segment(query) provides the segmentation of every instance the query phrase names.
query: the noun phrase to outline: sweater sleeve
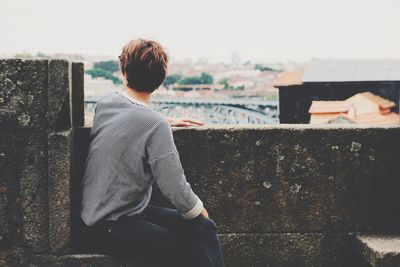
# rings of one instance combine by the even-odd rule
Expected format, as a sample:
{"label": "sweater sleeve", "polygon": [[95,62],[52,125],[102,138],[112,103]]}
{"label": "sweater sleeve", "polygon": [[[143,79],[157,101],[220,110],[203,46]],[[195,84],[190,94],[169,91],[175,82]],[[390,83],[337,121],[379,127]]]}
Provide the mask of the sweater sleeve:
{"label": "sweater sleeve", "polygon": [[148,157],[148,162],[150,166],[152,174],[163,195],[169,199],[186,220],[194,218],[200,214],[203,208],[203,203],[193,191],[190,185],[187,181],[180,160],[179,155],[174,142],[172,132],[170,126],[166,120],[163,120],[155,129],[150,137],[146,146],[146,150]]}

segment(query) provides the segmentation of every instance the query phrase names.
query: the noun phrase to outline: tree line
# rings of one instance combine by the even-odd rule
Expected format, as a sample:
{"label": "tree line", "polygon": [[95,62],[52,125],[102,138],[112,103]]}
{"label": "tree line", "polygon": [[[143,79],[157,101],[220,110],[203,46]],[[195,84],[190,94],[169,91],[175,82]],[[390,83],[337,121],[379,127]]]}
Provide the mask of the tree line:
{"label": "tree line", "polygon": [[122,84],[122,82],[121,78],[114,75],[114,73],[118,72],[119,70],[119,65],[118,61],[115,61],[112,60],[108,61],[102,61],[94,63],[93,68],[88,70],[85,70],[85,73],[89,74],[93,78],[98,78],[100,77],[105,79],[110,80],[114,83],[112,84],[118,85]]}

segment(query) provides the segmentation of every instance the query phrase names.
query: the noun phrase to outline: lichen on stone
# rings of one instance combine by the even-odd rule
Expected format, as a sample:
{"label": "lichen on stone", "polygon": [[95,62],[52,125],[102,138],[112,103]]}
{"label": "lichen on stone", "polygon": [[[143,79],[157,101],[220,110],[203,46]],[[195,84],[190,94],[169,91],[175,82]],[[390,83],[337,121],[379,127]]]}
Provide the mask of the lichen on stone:
{"label": "lichen on stone", "polygon": [[263,184],[264,187],[268,189],[270,189],[272,187],[272,183],[269,181],[264,181]]}
{"label": "lichen on stone", "polygon": [[23,115],[19,115],[17,118],[19,122],[22,126],[27,126],[29,124],[30,120],[30,116],[29,116],[25,114],[21,114]]}
{"label": "lichen on stone", "polygon": [[300,184],[294,183],[296,184],[291,185],[290,188],[290,192],[294,193],[298,193],[302,187],[302,185]]}
{"label": "lichen on stone", "polygon": [[353,152],[359,152],[361,149],[362,145],[359,143],[353,141],[351,145],[350,151]]}

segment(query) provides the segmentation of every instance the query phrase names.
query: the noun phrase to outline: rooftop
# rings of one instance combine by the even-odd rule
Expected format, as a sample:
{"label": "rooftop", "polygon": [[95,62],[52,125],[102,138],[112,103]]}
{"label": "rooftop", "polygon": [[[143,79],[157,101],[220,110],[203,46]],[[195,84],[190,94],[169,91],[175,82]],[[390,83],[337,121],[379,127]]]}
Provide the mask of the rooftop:
{"label": "rooftop", "polygon": [[303,78],[304,72],[300,71],[289,71],[287,72],[282,72],[278,77],[274,84],[274,86],[279,87],[281,87],[293,85],[299,85],[303,84]]}
{"label": "rooftop", "polygon": [[391,109],[397,105],[393,102],[368,92],[364,92],[355,95],[343,101],[313,101],[309,111],[311,115],[310,124],[322,124],[326,123],[330,124],[337,123],[375,124],[400,124],[400,119],[399,114],[390,111]]}
{"label": "rooftop", "polygon": [[400,81],[400,59],[385,60],[383,59],[370,60],[360,59],[343,59],[339,60],[327,59],[313,59],[308,66],[304,74],[303,82],[341,82],[364,81]]}

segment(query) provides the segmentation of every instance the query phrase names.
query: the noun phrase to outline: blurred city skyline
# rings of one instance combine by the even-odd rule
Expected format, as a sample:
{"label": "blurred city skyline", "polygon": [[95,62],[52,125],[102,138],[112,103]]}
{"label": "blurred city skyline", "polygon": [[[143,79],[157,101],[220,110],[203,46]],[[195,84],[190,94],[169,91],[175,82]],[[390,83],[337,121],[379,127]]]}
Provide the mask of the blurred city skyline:
{"label": "blurred city skyline", "polygon": [[392,0],[379,1],[373,0],[360,0],[348,1],[344,0],[328,1],[309,0],[301,1],[290,0],[248,1],[207,0],[199,1],[170,0],[166,1],[129,1],[125,0],[103,1],[18,0],[2,0],[0,4],[3,39],[0,43],[0,55],[8,55],[26,51],[34,54],[40,51],[46,54],[62,53],[117,56],[121,48],[128,40],[139,37],[154,39],[159,41],[168,49],[170,56],[176,60],[206,58],[212,62],[221,61],[230,62],[234,52],[244,61],[265,62],[288,61],[307,61],[313,58],[400,58],[400,37],[396,33],[400,24],[400,1]]}

